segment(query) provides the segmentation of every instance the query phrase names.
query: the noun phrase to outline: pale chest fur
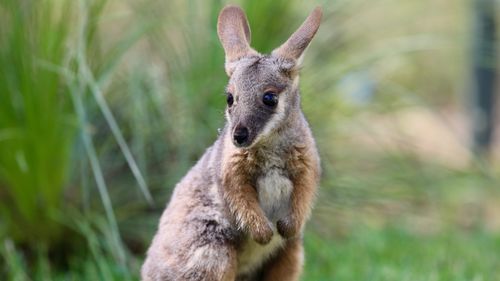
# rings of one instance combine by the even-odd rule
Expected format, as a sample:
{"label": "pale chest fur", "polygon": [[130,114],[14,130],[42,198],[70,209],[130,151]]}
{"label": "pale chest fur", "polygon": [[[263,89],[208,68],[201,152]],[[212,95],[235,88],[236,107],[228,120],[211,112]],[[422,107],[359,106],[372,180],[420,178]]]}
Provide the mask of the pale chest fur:
{"label": "pale chest fur", "polygon": [[288,212],[290,197],[293,187],[292,183],[289,178],[285,175],[283,170],[278,168],[270,168],[265,175],[262,176],[257,179],[257,189],[259,202],[268,219],[274,224],[280,219],[286,216]]}
{"label": "pale chest fur", "polygon": [[274,235],[270,243],[266,245],[259,245],[250,238],[244,242],[238,259],[238,273],[247,273],[251,272],[260,266],[279,249],[284,246],[284,239],[277,233],[276,226],[276,222],[287,215],[289,208],[290,196],[293,189],[293,185],[289,178],[285,175],[285,164],[283,158],[270,154],[260,167],[262,171],[256,181],[256,187],[258,192],[259,202],[261,207],[269,220],[273,225]]}
{"label": "pale chest fur", "polygon": [[259,166],[260,172],[256,182],[256,186],[260,205],[269,220],[274,224],[280,219],[287,215],[289,206],[290,197],[293,187],[293,185],[287,175],[286,168],[286,161],[283,156],[269,151],[261,153],[265,155]]}

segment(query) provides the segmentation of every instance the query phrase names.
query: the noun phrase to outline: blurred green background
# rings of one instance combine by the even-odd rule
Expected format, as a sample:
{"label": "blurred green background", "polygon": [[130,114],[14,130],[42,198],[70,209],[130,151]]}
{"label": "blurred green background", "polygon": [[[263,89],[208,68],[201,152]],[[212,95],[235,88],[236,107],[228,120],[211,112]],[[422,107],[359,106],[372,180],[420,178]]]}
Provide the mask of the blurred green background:
{"label": "blurred green background", "polygon": [[[140,265],[172,188],[216,138],[223,121],[225,76],[223,51],[216,34],[217,14],[228,1],[134,0],[0,0],[0,280],[138,280]],[[500,280],[500,146],[493,142],[489,156],[476,158],[470,151],[472,126],[471,83],[472,48],[474,41],[472,0],[336,0],[324,1],[274,0],[235,0],[247,13],[251,25],[253,48],[266,53],[284,42],[317,4],[324,8],[324,21],[306,54],[301,78],[302,104],[319,146],[324,173],[316,207],[305,234],[306,258],[303,280]]]}

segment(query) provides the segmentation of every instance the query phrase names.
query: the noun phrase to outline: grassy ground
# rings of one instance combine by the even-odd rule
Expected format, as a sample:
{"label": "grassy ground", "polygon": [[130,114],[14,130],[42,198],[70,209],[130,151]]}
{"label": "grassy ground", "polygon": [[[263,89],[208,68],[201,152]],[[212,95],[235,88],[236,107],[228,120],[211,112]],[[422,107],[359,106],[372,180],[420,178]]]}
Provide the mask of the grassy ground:
{"label": "grassy ground", "polygon": [[421,281],[440,280],[500,280],[500,261],[498,253],[500,246],[500,236],[477,229],[465,232],[454,228],[438,234],[421,235],[394,227],[379,229],[373,229],[362,227],[342,239],[327,239],[311,232],[306,240],[306,269],[302,280],[404,280]]}

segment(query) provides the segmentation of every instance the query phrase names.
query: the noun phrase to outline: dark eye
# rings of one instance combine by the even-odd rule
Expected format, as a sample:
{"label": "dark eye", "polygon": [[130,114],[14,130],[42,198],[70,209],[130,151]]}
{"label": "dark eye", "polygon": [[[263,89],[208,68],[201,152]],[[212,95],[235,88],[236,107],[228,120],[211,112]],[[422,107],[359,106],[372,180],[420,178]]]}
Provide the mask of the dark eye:
{"label": "dark eye", "polygon": [[233,95],[231,93],[227,93],[227,102],[228,106],[232,106],[232,105],[234,101]]}
{"label": "dark eye", "polygon": [[274,92],[268,91],[270,92],[265,92],[263,96],[263,103],[268,106],[272,107],[276,106],[278,102],[278,98],[277,96]]}

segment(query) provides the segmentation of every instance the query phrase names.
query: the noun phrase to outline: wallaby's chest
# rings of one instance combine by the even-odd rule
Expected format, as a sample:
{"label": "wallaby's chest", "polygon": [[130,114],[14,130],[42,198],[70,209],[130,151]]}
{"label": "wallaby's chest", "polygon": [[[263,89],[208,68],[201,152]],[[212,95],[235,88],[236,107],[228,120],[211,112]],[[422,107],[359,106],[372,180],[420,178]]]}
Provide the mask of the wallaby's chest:
{"label": "wallaby's chest", "polygon": [[257,182],[258,199],[261,207],[270,221],[274,223],[287,215],[291,192],[293,188],[292,183],[282,170],[278,169],[272,169],[265,174],[258,177]]}
{"label": "wallaby's chest", "polygon": [[259,202],[268,219],[273,223],[287,215],[289,207],[290,196],[293,189],[293,185],[288,176],[286,169],[286,163],[283,157],[273,154],[268,154],[266,159],[261,163],[259,175],[257,176],[256,185]]}

